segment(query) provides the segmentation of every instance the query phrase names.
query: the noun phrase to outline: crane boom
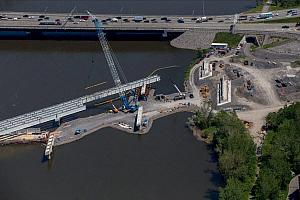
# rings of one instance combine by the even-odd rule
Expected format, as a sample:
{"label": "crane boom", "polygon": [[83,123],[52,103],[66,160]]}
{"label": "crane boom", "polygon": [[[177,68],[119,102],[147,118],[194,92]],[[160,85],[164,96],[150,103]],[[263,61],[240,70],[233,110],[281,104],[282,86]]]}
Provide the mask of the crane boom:
{"label": "crane boom", "polygon": [[106,59],[115,84],[116,86],[120,86],[121,85],[121,81],[118,74],[113,58],[108,42],[106,38],[105,34],[102,29],[101,22],[93,15],[88,11],[87,12],[92,18],[92,20],[95,25],[98,37],[102,48]]}
{"label": "crane boom", "polygon": [[[102,28],[102,23],[92,14],[88,11],[87,12],[91,17],[94,24],[96,28],[97,34],[102,48],[108,65],[114,82],[116,86],[120,86],[121,85],[121,81],[119,75],[118,76],[117,66],[116,68],[115,61],[118,65],[118,60],[117,62],[116,58],[111,50],[108,42]],[[135,106],[131,106],[126,97],[126,95],[124,92],[120,92],[122,93],[119,93],[120,97],[121,100],[125,109],[130,110],[133,112],[138,108]],[[123,71],[119,65],[119,70],[121,73],[126,82],[126,78]]]}
{"label": "crane boom", "polygon": [[68,21],[68,18],[71,17],[76,9],[76,6],[74,6],[70,13],[66,18],[64,24],[60,27],[63,28],[64,28]]}

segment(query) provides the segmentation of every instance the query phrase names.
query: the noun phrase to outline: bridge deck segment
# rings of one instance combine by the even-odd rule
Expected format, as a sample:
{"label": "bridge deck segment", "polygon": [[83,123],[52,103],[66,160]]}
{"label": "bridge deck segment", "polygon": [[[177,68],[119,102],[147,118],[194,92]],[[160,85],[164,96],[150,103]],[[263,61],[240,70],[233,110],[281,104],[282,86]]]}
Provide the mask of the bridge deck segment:
{"label": "bridge deck segment", "polygon": [[80,112],[86,110],[86,106],[84,104],[110,96],[131,90],[140,87],[144,84],[151,84],[160,81],[160,77],[156,75],[142,79],[125,84],[102,91],[98,92],[65,102],[45,108],[15,117],[1,121],[0,122],[0,135],[10,134],[11,133],[40,124],[46,122],[54,120],[58,120],[63,117]]}

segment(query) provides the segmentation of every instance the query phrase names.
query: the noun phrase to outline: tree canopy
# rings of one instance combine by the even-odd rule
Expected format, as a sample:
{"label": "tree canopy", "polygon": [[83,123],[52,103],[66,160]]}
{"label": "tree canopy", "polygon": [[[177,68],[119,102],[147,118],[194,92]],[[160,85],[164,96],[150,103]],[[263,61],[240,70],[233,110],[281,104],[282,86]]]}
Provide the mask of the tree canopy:
{"label": "tree canopy", "polygon": [[192,118],[195,126],[199,128],[204,132],[208,132],[212,135],[214,148],[218,155],[219,165],[219,169],[225,180],[226,184],[221,190],[220,195],[220,199],[228,200],[237,199],[241,200],[244,199],[248,199],[248,195],[254,182],[256,163],[255,146],[243,124],[234,113],[221,112],[214,114],[208,109],[204,108],[197,112],[195,114]]}
{"label": "tree canopy", "polygon": [[300,104],[299,102],[279,110],[277,113],[270,113],[266,119],[268,131],[262,149],[261,168],[256,187],[255,192],[258,199],[285,199],[288,191],[288,184],[292,178],[292,174],[300,174]]}

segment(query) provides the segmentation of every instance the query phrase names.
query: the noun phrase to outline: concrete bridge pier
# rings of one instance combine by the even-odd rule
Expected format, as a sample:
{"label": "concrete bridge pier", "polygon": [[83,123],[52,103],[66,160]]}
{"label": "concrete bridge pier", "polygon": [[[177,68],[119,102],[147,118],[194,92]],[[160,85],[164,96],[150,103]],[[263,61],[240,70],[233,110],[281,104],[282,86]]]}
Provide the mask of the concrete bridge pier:
{"label": "concrete bridge pier", "polygon": [[56,115],[56,118],[54,123],[56,124],[54,125],[60,126],[61,124],[61,118]]}
{"label": "concrete bridge pier", "polygon": [[165,29],[162,35],[163,38],[167,38],[168,37],[168,33]]}

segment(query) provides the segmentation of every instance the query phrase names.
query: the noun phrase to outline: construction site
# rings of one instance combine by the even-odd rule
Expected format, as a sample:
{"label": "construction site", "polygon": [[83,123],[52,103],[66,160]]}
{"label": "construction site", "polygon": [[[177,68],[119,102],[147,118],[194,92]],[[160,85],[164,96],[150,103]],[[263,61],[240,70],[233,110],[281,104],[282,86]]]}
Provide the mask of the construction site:
{"label": "construction site", "polygon": [[[261,129],[264,123],[264,119],[269,112],[274,112],[285,105],[300,99],[300,69],[297,65],[298,51],[297,47],[299,37],[287,40],[280,37],[276,38],[265,35],[245,35],[236,48],[230,48],[227,43],[212,43],[209,52],[191,68],[188,79],[185,83],[185,91],[181,91],[175,83],[170,84],[177,93],[169,94],[156,94],[154,84],[160,81],[160,76],[154,75],[129,83],[103,31],[102,24],[93,14],[87,12],[95,26],[98,38],[106,59],[115,87],[88,95],[0,122],[1,144],[42,142],[46,144],[45,155],[50,160],[53,147],[75,141],[95,131],[105,127],[115,128],[131,134],[145,135],[150,129],[155,119],[175,113],[187,111],[191,112],[195,111],[205,103],[209,103],[216,112],[221,111],[236,112],[240,119],[244,121],[246,126],[250,131],[252,137],[258,148],[262,145],[265,131]],[[87,110],[87,104],[96,100],[98,105],[108,104],[110,109],[103,113],[62,122],[63,117]],[[30,128],[54,120],[58,126],[49,130],[42,130],[38,128]],[[261,48],[274,43],[279,44],[271,49]],[[281,41],[287,41],[290,45],[283,43]],[[116,105],[121,103],[121,107]]]}
{"label": "construction site", "polygon": [[[150,86],[160,81],[160,76],[154,75],[132,82],[128,82],[124,72],[121,67],[103,31],[101,22],[92,14],[88,12],[96,28],[99,41],[105,56],[115,87],[109,89],[84,96],[55,105],[12,118],[1,121],[1,130],[0,143],[3,145],[12,144],[37,143],[41,142],[46,144],[44,157],[51,160],[51,155],[55,146],[61,145],[75,141],[99,129],[106,127],[112,127],[133,134],[144,134],[148,132],[151,127],[154,119],[178,112],[195,110],[196,106],[200,106],[200,98],[195,98],[193,94],[181,91],[175,83],[170,84],[176,93],[167,95],[163,94],[155,95],[155,89]],[[90,105],[95,105],[99,106],[104,105],[111,108],[104,113],[98,113],[87,117],[83,117],[73,120],[63,120],[68,116],[88,110]],[[51,123],[54,121],[56,125],[50,129],[30,128],[33,127],[39,127],[40,124]]]}

